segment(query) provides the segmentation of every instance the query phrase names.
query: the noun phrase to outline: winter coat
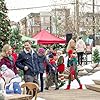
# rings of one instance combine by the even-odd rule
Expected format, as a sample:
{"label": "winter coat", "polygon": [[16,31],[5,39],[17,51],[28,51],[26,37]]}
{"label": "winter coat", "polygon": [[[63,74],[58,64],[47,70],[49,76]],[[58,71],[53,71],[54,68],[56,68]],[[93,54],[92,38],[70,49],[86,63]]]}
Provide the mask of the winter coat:
{"label": "winter coat", "polygon": [[38,54],[38,59],[39,71],[40,73],[44,73],[45,67],[45,62],[46,64],[46,65],[51,66],[51,65],[47,59],[45,55],[39,56]]}
{"label": "winter coat", "polygon": [[64,60],[63,56],[61,56],[58,58],[57,65],[57,71],[61,73],[62,72],[65,70]]}
{"label": "winter coat", "polygon": [[50,59],[50,63],[52,66],[50,68],[50,72],[56,74],[57,72],[57,65],[54,59]]}
{"label": "winter coat", "polygon": [[72,56],[73,57],[69,58],[68,59],[67,67],[72,68],[77,72],[77,61],[76,57]]}
{"label": "winter coat", "polygon": [[3,57],[0,61],[0,67],[3,65],[5,65],[10,69],[16,74],[18,74],[17,68],[15,64],[14,59],[12,59],[12,60],[7,57]]}
{"label": "winter coat", "polygon": [[[25,75],[35,76],[35,75],[39,74],[39,70],[38,61],[37,55],[32,49],[32,53],[27,53],[23,50],[20,54],[19,52],[18,58],[16,62],[16,66],[20,69],[23,70]],[[24,68],[26,65],[28,68],[29,69],[25,71]]]}
{"label": "winter coat", "polygon": [[76,44],[76,51],[79,52],[84,52],[86,48],[85,42],[81,39],[79,39]]}

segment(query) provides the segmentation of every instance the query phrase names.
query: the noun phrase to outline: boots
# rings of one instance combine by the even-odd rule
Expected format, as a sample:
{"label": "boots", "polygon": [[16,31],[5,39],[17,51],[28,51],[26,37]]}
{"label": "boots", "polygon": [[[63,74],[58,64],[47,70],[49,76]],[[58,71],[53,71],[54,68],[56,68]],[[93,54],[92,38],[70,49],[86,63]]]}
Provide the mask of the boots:
{"label": "boots", "polygon": [[69,90],[70,89],[70,85],[67,85],[67,88],[63,90]]}
{"label": "boots", "polygon": [[79,85],[81,86],[77,89],[82,89],[82,84]]}

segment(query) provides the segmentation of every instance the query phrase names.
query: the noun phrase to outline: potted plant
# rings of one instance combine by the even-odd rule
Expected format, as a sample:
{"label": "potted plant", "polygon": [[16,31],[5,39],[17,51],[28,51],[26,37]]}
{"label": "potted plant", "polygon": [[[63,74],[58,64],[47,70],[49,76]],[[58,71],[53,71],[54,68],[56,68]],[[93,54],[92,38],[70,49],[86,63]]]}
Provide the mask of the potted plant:
{"label": "potted plant", "polygon": [[95,49],[93,53],[93,57],[91,58],[93,58],[93,62],[99,64],[100,60],[100,56],[99,51],[98,49]]}

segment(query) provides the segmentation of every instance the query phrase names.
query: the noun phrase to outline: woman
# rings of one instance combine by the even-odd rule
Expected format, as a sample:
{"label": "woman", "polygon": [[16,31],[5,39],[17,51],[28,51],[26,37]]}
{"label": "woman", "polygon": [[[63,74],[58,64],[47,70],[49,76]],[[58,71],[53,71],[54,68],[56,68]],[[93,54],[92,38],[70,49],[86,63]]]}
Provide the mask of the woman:
{"label": "woman", "polygon": [[75,56],[74,54],[73,56],[73,50],[69,50],[68,53],[68,58],[69,56],[68,60],[67,67],[69,67],[69,74],[70,72],[69,76],[67,88],[64,90],[66,90],[70,89],[71,81],[75,79],[76,79],[79,84],[80,87],[77,89],[82,89],[82,85],[78,77],[78,73],[77,64],[77,60]]}
{"label": "woman", "polygon": [[49,62],[46,57],[45,53],[45,49],[43,48],[39,48],[38,51],[38,60],[39,68],[40,78],[41,88],[40,92],[43,92],[44,83],[43,80],[43,75],[45,68],[45,64],[49,66],[51,66]]}
{"label": "woman", "polygon": [[76,41],[76,37],[74,35],[72,38],[68,43],[68,45],[66,50],[67,54],[69,50],[73,50],[75,52]]}
{"label": "woman", "polygon": [[5,65],[10,69],[16,74],[18,74],[18,72],[15,64],[14,59],[12,55],[12,48],[9,44],[5,44],[2,49],[1,57],[0,62],[0,67],[3,65]]}

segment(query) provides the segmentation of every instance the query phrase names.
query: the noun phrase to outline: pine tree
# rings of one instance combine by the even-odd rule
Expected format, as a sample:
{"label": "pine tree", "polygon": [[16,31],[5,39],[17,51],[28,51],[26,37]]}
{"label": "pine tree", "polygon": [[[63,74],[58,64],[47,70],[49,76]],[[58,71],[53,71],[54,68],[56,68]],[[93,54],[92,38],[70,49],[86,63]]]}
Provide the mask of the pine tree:
{"label": "pine tree", "polygon": [[5,2],[5,0],[0,0],[0,51],[2,47],[5,43],[8,43],[10,35],[10,20],[8,18],[7,14],[7,10]]}
{"label": "pine tree", "polygon": [[19,28],[14,28],[16,29],[12,29],[10,37],[10,45],[17,51],[15,52],[19,52],[22,47],[22,42],[21,38],[22,36],[20,34]]}
{"label": "pine tree", "polygon": [[100,55],[98,49],[95,49],[93,53],[93,62],[95,63],[99,63],[100,61]]}

